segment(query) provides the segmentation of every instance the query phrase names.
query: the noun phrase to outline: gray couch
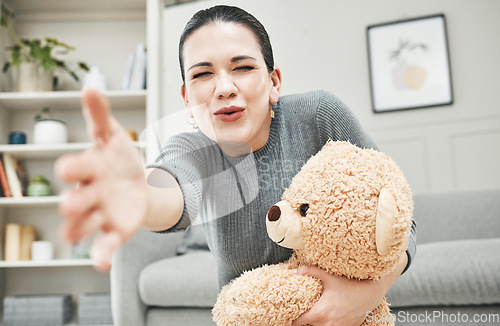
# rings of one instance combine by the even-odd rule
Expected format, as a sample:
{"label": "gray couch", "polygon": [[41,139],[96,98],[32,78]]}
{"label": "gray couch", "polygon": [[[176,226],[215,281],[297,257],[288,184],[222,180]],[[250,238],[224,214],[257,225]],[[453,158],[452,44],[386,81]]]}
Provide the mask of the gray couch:
{"label": "gray couch", "polygon": [[[388,295],[397,325],[500,325],[500,190],[490,190],[414,195],[415,204],[414,217],[417,223],[417,256],[410,269],[401,276]],[[211,308],[215,302],[218,289],[215,264],[209,252],[204,249],[204,242],[199,236],[201,229],[194,227],[186,234],[158,234],[142,230],[115,255],[111,275],[113,317],[116,326],[126,326],[211,325]]]}

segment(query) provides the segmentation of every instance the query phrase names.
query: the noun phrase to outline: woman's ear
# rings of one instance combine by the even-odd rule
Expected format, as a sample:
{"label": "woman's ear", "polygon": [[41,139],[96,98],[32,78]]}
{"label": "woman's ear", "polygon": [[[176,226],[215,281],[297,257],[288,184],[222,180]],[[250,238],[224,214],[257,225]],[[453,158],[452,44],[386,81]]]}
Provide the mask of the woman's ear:
{"label": "woman's ear", "polygon": [[182,84],[181,87],[181,95],[184,101],[185,105],[185,106],[187,109],[187,115],[186,115],[188,119],[194,119],[194,115],[191,108],[186,92],[184,84]]}
{"label": "woman's ear", "polygon": [[182,83],[181,86],[181,95],[184,101],[186,109],[187,108],[189,107],[189,102],[185,87],[184,83]]}
{"label": "woman's ear", "polygon": [[281,85],[282,77],[280,69],[276,66],[275,65],[273,72],[271,72],[271,79],[272,83],[269,101],[271,104],[275,104],[278,102],[280,94]]}

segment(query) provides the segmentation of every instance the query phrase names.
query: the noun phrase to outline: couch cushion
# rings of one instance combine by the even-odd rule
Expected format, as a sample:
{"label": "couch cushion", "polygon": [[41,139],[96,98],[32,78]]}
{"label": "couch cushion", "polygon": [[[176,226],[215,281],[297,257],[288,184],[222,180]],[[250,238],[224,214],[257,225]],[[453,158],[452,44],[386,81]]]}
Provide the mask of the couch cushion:
{"label": "couch cushion", "polygon": [[165,259],[152,263],[144,268],[139,277],[139,290],[142,301],[147,305],[166,307],[212,307],[215,303],[218,292],[218,285],[215,261],[214,260],[211,253],[207,251],[193,251],[186,254]]}
{"label": "couch cushion", "polygon": [[461,305],[500,304],[500,239],[478,239],[429,243],[417,246],[417,254],[411,266],[406,273],[402,275],[388,293],[387,298],[393,307],[416,306]]}

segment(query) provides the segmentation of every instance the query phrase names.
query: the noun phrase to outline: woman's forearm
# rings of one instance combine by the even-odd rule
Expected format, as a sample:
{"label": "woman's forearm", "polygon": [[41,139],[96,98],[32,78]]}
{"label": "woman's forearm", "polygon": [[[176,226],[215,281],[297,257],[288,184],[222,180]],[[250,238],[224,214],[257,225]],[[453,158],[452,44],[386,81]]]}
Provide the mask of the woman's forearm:
{"label": "woman's forearm", "polygon": [[180,187],[175,178],[169,173],[161,169],[154,168],[150,168],[145,171],[148,187],[148,211],[143,223],[143,227],[152,231],[161,231],[166,230],[174,226],[180,219],[182,215],[184,207],[184,198]]}

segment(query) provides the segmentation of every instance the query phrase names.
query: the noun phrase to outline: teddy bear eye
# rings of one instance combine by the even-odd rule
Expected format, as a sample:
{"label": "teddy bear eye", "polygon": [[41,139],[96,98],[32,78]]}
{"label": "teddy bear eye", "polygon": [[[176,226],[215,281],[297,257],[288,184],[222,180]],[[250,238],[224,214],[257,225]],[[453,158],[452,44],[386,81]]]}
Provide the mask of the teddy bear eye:
{"label": "teddy bear eye", "polygon": [[302,204],[300,207],[300,212],[301,216],[305,217],[309,208],[309,205],[307,204]]}

